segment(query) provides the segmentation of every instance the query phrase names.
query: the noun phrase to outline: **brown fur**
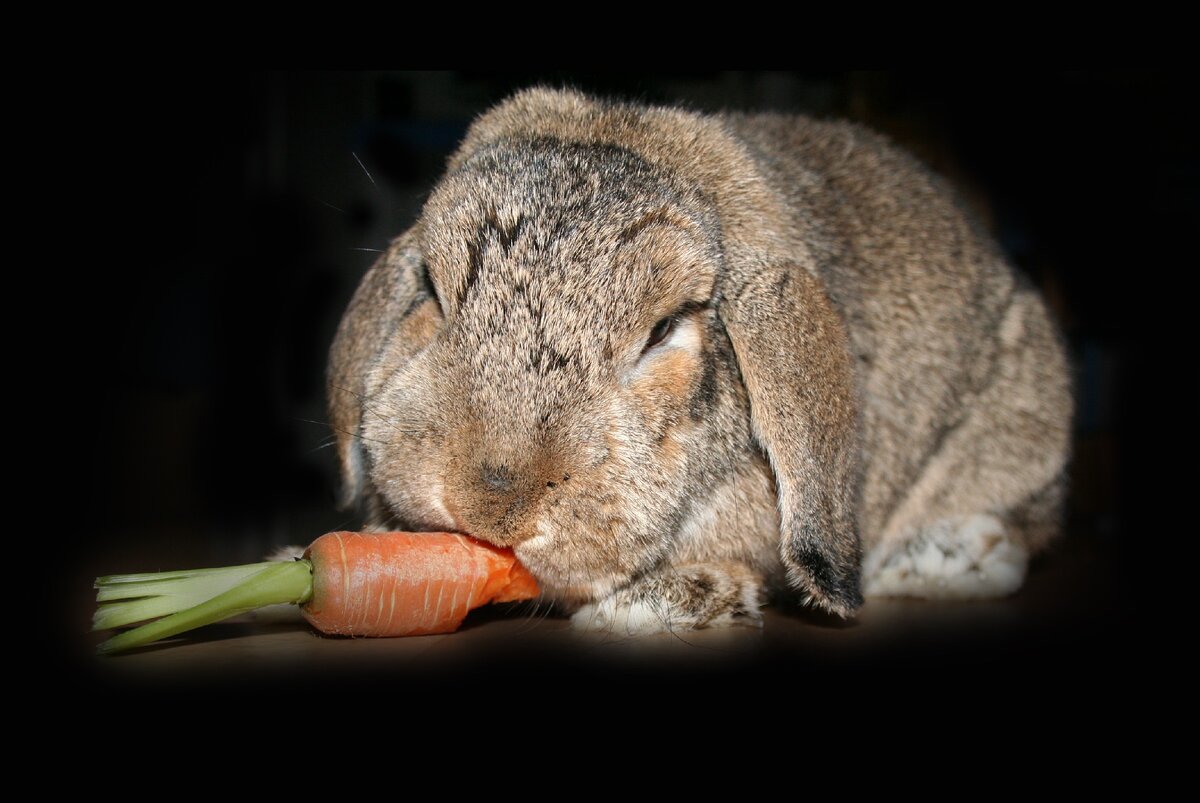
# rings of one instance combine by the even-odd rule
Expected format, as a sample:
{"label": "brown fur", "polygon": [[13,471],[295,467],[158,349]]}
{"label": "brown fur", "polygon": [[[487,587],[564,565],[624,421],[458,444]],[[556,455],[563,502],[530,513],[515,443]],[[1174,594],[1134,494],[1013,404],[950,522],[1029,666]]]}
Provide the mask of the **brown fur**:
{"label": "brown fur", "polygon": [[[814,604],[846,616],[860,604],[863,549],[894,550],[928,525],[987,512],[1009,523],[1012,538],[1038,548],[1055,529],[1071,406],[1062,348],[1038,298],[1019,285],[996,248],[929,173],[875,135],[850,125],[776,116],[706,117],[674,109],[605,104],[575,93],[531,89],[477,119],[414,227],[400,237],[365,277],[342,323],[330,360],[330,403],[349,498],[366,500],[369,525],[462,530],[515,548],[552,597],[596,619],[644,631],[649,610],[664,628],[753,621],[763,580],[780,576]],[[676,329],[659,347],[645,348],[655,323],[675,314]]]}

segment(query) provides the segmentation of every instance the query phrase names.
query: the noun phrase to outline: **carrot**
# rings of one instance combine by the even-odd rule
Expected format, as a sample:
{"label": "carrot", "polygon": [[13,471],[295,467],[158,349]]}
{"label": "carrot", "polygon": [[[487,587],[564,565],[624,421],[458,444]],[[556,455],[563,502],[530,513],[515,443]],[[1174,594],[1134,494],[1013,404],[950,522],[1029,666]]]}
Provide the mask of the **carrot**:
{"label": "carrot", "polygon": [[453,632],[470,610],[483,604],[533,598],[538,592],[537,583],[511,553],[460,535],[444,533],[390,533],[387,537],[358,533],[331,533],[316,540],[304,554],[314,565],[312,599],[301,608],[306,619],[320,631],[330,634],[365,636],[395,636]]}
{"label": "carrot", "polygon": [[96,579],[98,606],[93,623],[94,629],[109,629],[154,619],[109,639],[99,646],[100,652],[114,652],[139,646],[267,605],[282,603],[298,603],[305,618],[322,633],[355,636],[399,636],[453,632],[471,609],[489,603],[531,599],[539,593],[536,581],[511,552],[466,536],[448,533],[366,533],[338,532],[325,534],[311,544],[302,559],[205,570],[107,576]]}

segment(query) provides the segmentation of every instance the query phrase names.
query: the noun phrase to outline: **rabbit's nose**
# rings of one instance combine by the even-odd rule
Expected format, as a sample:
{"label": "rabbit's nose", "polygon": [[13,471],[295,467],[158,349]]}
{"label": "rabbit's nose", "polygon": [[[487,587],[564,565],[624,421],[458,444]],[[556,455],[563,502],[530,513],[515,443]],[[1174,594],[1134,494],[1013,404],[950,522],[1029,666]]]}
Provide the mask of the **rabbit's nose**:
{"label": "rabbit's nose", "polygon": [[443,503],[454,518],[456,528],[500,546],[511,546],[531,535],[530,517],[546,490],[535,468],[514,455],[503,456],[490,455],[482,459],[476,458],[465,472],[449,474],[445,488],[446,496]]}
{"label": "rabbit's nose", "polygon": [[514,479],[511,471],[506,465],[491,465],[486,463],[480,466],[480,480],[483,485],[490,490],[502,493],[511,491]]}

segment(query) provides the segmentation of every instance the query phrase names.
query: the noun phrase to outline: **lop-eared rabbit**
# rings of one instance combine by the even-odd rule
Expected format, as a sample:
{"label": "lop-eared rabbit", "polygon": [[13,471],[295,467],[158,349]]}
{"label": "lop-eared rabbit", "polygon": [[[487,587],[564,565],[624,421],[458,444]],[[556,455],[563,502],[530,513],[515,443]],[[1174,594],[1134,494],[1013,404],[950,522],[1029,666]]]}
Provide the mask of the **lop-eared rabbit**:
{"label": "lop-eared rabbit", "polygon": [[367,529],[457,530],[513,549],[577,626],[626,634],[759,622],[767,593],[791,594],[839,616],[852,616],[865,595],[965,598],[1006,595],[1021,587],[1029,560],[1059,529],[1072,406],[1064,347],[1041,299],[939,178],[883,138],[857,125],[781,115],[703,115],[678,109],[603,102],[574,92],[533,89],[515,95],[476,119],[414,225],[396,239],[366,275],[346,312],[332,349],[327,383],[347,503],[365,504]]}

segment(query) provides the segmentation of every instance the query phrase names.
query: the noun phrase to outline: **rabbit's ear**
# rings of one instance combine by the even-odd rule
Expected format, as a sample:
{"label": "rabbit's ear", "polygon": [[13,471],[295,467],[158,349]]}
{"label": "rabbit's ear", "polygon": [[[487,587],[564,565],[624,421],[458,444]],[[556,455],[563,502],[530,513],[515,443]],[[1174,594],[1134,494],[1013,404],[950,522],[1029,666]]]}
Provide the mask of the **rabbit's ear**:
{"label": "rabbit's ear", "polygon": [[799,265],[766,259],[739,260],[720,289],[718,310],[732,344],[749,397],[754,434],[769,459],[775,475],[782,528],[781,553],[791,584],[819,606],[842,616],[849,616],[862,602],[860,583],[861,552],[856,519],[859,480],[858,415],[851,357],[843,323],[818,281]]}
{"label": "rabbit's ear", "polygon": [[343,508],[353,507],[373,496],[361,432],[364,412],[371,404],[371,370],[385,351],[415,352],[422,344],[413,342],[410,348],[395,341],[404,339],[410,319],[429,312],[430,304],[438,304],[416,241],[415,231],[411,230],[395,240],[368,272],[358,287],[342,319],[331,350],[327,381],[331,425],[335,432],[342,479],[341,504]]}

